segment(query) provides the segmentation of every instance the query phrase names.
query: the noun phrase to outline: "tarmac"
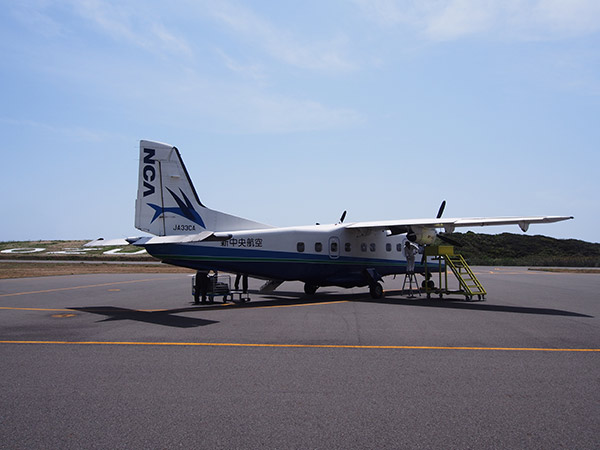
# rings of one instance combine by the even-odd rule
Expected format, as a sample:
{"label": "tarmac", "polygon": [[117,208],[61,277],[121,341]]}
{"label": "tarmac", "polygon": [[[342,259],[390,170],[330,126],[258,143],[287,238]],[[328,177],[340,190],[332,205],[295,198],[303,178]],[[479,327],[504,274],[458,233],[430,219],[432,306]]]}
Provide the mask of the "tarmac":
{"label": "tarmac", "polygon": [[399,448],[599,448],[600,440],[600,276],[593,274],[547,273],[518,268],[475,267],[475,271],[488,292],[485,302],[466,302],[463,297],[410,299],[400,294],[403,277],[385,279],[386,298],[372,301],[366,289],[321,288],[312,299],[303,294],[302,283],[288,282],[268,296],[256,292],[262,281],[250,279],[251,303],[241,305],[217,303],[193,306],[189,274],[140,274],[86,275],[0,280],[0,448],[207,448],[328,449]]}

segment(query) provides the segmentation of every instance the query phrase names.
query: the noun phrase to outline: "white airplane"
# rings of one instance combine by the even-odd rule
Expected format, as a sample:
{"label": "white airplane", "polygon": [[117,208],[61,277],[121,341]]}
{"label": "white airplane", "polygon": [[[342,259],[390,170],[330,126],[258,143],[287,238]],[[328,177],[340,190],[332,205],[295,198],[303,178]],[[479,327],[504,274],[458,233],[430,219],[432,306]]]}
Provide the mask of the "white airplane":
{"label": "white airplane", "polygon": [[[312,295],[322,286],[357,287],[368,286],[372,298],[383,297],[382,277],[389,275],[406,273],[407,263],[403,250],[406,241],[423,246],[432,244],[438,235],[436,228],[451,232],[458,227],[468,227],[517,224],[525,232],[531,224],[557,222],[574,218],[569,216],[462,218],[441,219],[445,201],[435,218],[344,223],[345,211],[338,224],[289,227],[275,227],[231,215],[208,208],[200,201],[177,148],[167,144],[143,140],[140,144],[139,180],[136,205],[135,228],[155,236],[129,239],[134,245],[144,247],[148,253],[165,263],[202,271],[212,270],[246,274],[253,277],[270,280],[275,287],[283,281],[297,280],[303,282],[305,294]],[[422,272],[425,264],[431,264],[430,271],[438,271],[439,264],[424,260],[415,264],[416,272]]]}

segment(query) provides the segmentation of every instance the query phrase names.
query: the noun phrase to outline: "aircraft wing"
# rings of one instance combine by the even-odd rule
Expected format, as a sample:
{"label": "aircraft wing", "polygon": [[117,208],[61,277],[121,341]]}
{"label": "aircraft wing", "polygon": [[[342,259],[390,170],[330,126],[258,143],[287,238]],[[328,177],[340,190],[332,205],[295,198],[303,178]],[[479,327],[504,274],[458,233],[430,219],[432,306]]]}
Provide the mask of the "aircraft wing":
{"label": "aircraft wing", "polygon": [[413,219],[361,222],[351,223],[344,226],[348,229],[381,229],[390,230],[392,234],[400,234],[408,232],[412,228],[444,228],[446,232],[453,232],[456,227],[495,226],[516,224],[525,232],[528,228],[530,224],[559,222],[565,220],[573,219],[573,216],[533,216],[529,217],[493,217],[471,218],[447,218]]}

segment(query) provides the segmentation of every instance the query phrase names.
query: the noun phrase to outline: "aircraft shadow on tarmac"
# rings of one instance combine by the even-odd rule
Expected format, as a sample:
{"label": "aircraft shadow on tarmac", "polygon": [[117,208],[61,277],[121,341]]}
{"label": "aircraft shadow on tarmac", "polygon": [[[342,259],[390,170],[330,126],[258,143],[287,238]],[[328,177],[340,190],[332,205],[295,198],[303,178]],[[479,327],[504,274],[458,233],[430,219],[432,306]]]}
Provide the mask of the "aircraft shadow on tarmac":
{"label": "aircraft shadow on tarmac", "polygon": [[[592,318],[594,316],[564,310],[519,306],[497,305],[481,302],[467,301],[462,298],[428,299],[424,296],[409,299],[389,294],[385,298],[374,300],[367,294],[360,293],[350,294],[323,292],[308,298],[304,293],[288,291],[277,291],[277,293],[262,296],[262,300],[248,303],[237,304],[232,308],[257,308],[317,304],[347,301],[421,307],[510,313],[576,317]],[[176,315],[181,313],[205,311],[224,311],[230,309],[225,305],[218,303],[209,303],[201,305],[174,309],[151,311],[134,310],[110,306],[88,307],[76,307],[68,308],[77,311],[106,316],[101,322],[120,320],[130,320],[165,326],[184,328],[190,328],[204,326],[219,323],[218,321]],[[257,295],[258,292],[249,291]]]}
{"label": "aircraft shadow on tarmac", "polygon": [[133,310],[124,308],[108,306],[100,306],[98,307],[76,307],[68,308],[77,311],[106,316],[101,322],[120,320],[130,320],[158,325],[182,328],[190,328],[204,326],[218,323],[218,321],[209,320],[198,318],[194,318],[176,315],[175,314],[199,310],[196,308],[185,308],[166,310],[149,311]]}
{"label": "aircraft shadow on tarmac", "polygon": [[570,311],[547,308],[543,308],[519,306],[497,305],[479,301],[468,301],[463,298],[428,299],[424,296],[412,298],[399,297],[398,294],[389,294],[381,299],[373,299],[367,294],[320,293],[309,298],[301,292],[278,291],[270,296],[262,296],[268,301],[261,301],[254,303],[247,303],[240,306],[245,307],[284,306],[286,305],[320,303],[342,301],[349,301],[398,305],[423,307],[496,312],[505,312],[510,313],[576,317],[593,318],[593,316]]}
{"label": "aircraft shadow on tarmac", "polygon": [[425,307],[482,311],[515,313],[520,314],[528,314],[558,316],[594,318],[592,316],[575,312],[548,308],[527,307],[502,305],[496,305],[478,301],[467,301],[463,299],[455,299],[451,298],[441,299],[421,299],[417,297],[416,299],[407,299],[387,298],[376,300],[377,302],[382,303]]}

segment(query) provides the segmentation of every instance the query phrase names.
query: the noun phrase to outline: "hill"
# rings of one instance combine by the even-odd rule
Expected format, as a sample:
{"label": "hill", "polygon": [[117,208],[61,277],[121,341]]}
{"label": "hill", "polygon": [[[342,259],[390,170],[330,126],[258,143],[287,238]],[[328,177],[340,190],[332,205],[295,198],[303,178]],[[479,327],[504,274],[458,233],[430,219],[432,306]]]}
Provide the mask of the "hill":
{"label": "hill", "polygon": [[600,244],[593,243],[572,239],[557,239],[539,235],[530,236],[530,235],[506,233],[491,235],[469,232],[446,234],[450,237],[463,245],[454,249],[459,253],[472,265],[493,265],[508,266],[512,265],[529,266],[584,267],[600,267]]}

